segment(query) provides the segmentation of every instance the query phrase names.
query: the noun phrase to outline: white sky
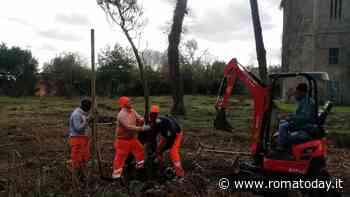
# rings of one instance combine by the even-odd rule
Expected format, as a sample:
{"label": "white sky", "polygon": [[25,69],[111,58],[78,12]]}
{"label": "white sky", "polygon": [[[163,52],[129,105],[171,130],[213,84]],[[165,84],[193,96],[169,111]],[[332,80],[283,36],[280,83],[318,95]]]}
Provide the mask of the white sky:
{"label": "white sky", "polygon": [[[106,16],[95,0],[37,0],[33,1],[23,0],[1,2],[0,10],[0,42],[5,42],[9,47],[14,45],[31,49],[33,54],[39,61],[40,66],[63,51],[77,52],[89,61],[90,53],[90,29],[94,27],[96,36],[96,52],[108,45],[113,46],[117,41],[123,45],[128,46],[124,35],[120,33],[118,27],[108,21]],[[242,64],[256,64],[254,35],[248,0],[188,0],[190,12],[185,21],[188,32],[182,37],[186,40],[194,38],[198,41],[200,50],[207,50],[221,60],[228,61],[235,56]],[[145,11],[145,15],[148,19],[148,24],[145,28],[143,38],[139,45],[141,50],[146,48],[163,51],[167,48],[167,36],[164,32],[172,17],[175,0],[142,0]],[[263,26],[264,39],[267,56],[268,64],[280,64],[280,57],[282,22],[282,12],[279,8],[279,0],[259,0],[260,14]]]}

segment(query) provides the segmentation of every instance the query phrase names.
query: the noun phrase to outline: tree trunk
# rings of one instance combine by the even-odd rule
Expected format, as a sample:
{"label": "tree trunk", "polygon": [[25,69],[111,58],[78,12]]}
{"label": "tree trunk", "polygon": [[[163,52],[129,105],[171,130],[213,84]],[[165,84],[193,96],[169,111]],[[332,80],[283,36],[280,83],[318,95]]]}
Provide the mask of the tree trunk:
{"label": "tree trunk", "polygon": [[259,73],[261,81],[266,84],[268,82],[267,75],[267,74],[266,51],[264,45],[262,31],[259,14],[259,12],[257,0],[250,0],[252,18],[253,22],[255,36],[256,48],[257,56],[259,67]]}
{"label": "tree trunk", "polygon": [[[128,31],[123,27],[122,28],[122,29],[132,47],[136,60],[137,61],[140,73],[140,77],[143,85],[144,93],[145,106],[144,115],[144,123],[148,125],[149,115],[149,90],[147,80],[145,77],[144,72],[144,66],[138,51]],[[153,141],[146,135],[151,135],[147,133],[142,136],[144,137],[138,136],[144,139],[142,139],[142,140],[144,144],[145,152],[144,150],[145,162],[145,172],[146,177],[151,178],[153,173],[153,162],[154,158],[152,157],[153,149],[152,151]]]}
{"label": "tree trunk", "polygon": [[183,97],[184,97],[182,77],[180,73],[179,62],[179,50],[178,48],[180,43],[183,23],[184,17],[186,13],[187,5],[187,0],[177,0],[176,6],[174,11],[173,22],[170,33],[168,37],[169,44],[168,49],[168,60],[169,68],[170,82],[172,90],[173,104],[171,111],[172,114],[177,115],[184,115],[186,114]]}
{"label": "tree trunk", "polygon": [[145,77],[144,72],[144,68],[143,63],[140,56],[139,55],[138,49],[136,47],[129,33],[126,29],[122,27],[122,29],[128,40],[131,46],[135,56],[136,60],[137,61],[140,73],[140,77],[143,85],[144,93],[145,106],[143,107],[145,108],[144,113],[144,120],[146,124],[148,123],[149,109],[149,92],[148,83]]}

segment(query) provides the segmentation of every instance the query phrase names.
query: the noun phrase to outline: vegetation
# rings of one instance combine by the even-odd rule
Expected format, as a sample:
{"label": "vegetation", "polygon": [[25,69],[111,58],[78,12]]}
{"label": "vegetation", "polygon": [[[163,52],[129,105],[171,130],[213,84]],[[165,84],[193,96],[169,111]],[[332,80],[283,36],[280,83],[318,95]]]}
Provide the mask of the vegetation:
{"label": "vegetation", "polygon": [[97,91],[98,95],[105,96],[111,96],[115,95],[120,94],[130,95],[133,91],[135,87],[133,87],[134,81],[139,78],[135,74],[137,73],[134,65],[134,61],[129,52],[119,45],[117,43],[113,48],[107,47],[101,51],[98,57],[98,62],[99,66],[97,69]]}
{"label": "vegetation", "polygon": [[[75,185],[71,175],[67,169],[66,162],[69,158],[69,148],[66,139],[69,113],[79,105],[79,98],[67,99],[60,97],[0,97],[0,127],[4,132],[0,136],[0,173],[4,176],[0,177],[0,191],[11,193],[15,196],[72,196],[82,195],[101,196],[131,196],[130,192],[141,191],[132,185],[137,185],[145,192],[139,196],[155,196],[148,193],[152,190],[147,188],[147,184],[141,182],[131,183],[127,190],[123,187],[114,186],[100,179],[98,171],[94,171],[91,165],[96,161],[92,160],[89,166],[90,174],[87,183],[89,187],[85,188],[80,188]],[[228,110],[228,118],[234,128],[233,132],[224,132],[213,129],[212,125],[215,112],[213,105],[215,101],[215,96],[185,96],[186,110],[190,115],[179,119],[185,134],[181,152],[184,167],[187,173],[185,185],[166,185],[167,191],[175,196],[192,196],[199,193],[203,196],[218,196],[220,192],[216,187],[218,177],[232,167],[232,163],[236,157],[224,155],[203,153],[198,156],[198,142],[220,149],[235,151],[249,151],[250,122],[252,115],[251,100],[239,97],[231,98],[232,107]],[[350,113],[348,108],[336,108],[335,112],[330,114],[326,125],[330,130],[329,164],[332,175],[346,178],[350,176],[347,166],[350,156],[348,149],[340,147],[348,147],[350,137],[347,133],[338,134],[339,130],[350,131],[350,126],[347,121]],[[99,146],[101,150],[104,172],[107,176],[111,173],[110,169],[114,154],[113,143],[113,126],[99,126],[97,131]],[[115,116],[118,108],[116,100],[100,96],[97,100],[99,115]],[[162,116],[168,113],[172,105],[170,96],[151,96],[149,102],[159,104]],[[133,97],[136,109],[139,113],[143,114],[143,97]]]}
{"label": "vegetation", "polygon": [[[25,113],[35,114],[48,113],[61,113],[61,116],[68,117],[73,108],[79,104],[79,98],[69,99],[63,99],[60,97],[45,97],[41,98],[37,97],[22,97],[18,98],[4,97],[0,97],[0,109],[7,113],[1,113],[0,128],[8,128],[17,124],[21,126],[21,122],[25,125],[25,120],[22,122],[19,117],[9,118],[7,112],[16,111],[22,111]],[[215,117],[216,113],[214,106],[216,98],[215,96],[191,96],[189,95],[184,97],[186,105],[185,106],[190,116],[180,117],[179,119],[185,130],[193,128],[200,129],[209,129],[213,128],[213,118]],[[231,99],[232,106],[228,109],[228,118],[234,127],[248,134],[250,126],[249,123],[252,111],[251,100],[239,97],[235,97]],[[327,127],[331,132],[346,131],[350,131],[350,125],[346,120],[350,113],[350,107],[345,107],[335,106],[327,122]],[[99,114],[115,116],[118,108],[117,100],[104,97],[99,97],[97,100]],[[169,114],[171,107],[171,96],[150,96],[150,104],[159,104],[162,115]],[[142,97],[131,97],[135,103],[135,109],[141,114],[144,112],[143,99]],[[289,104],[284,104],[279,102],[278,106],[282,111],[289,112],[293,112],[295,108],[295,105]]]}
{"label": "vegetation", "polygon": [[71,53],[63,53],[55,57],[49,62],[44,64],[43,69],[41,73],[41,77],[42,83],[46,85],[47,93],[48,95],[63,96],[67,98],[71,98],[72,96],[76,96],[80,95],[82,96],[86,96],[90,94],[90,75],[91,73],[86,64],[77,54]]}
{"label": "vegetation", "polygon": [[[296,104],[290,104],[284,103],[280,101],[275,101],[275,102],[280,109],[287,112],[291,112],[295,111],[296,107]],[[335,113],[350,113],[350,107],[348,106],[336,106],[332,108],[332,112]],[[320,110],[322,110],[322,107],[324,106],[319,106]]]}
{"label": "vegetation", "polygon": [[171,81],[171,85],[173,101],[173,105],[171,111],[172,114],[177,115],[185,115],[186,111],[183,98],[184,94],[183,82],[182,77],[180,71],[180,60],[179,45],[181,40],[181,36],[183,29],[183,23],[185,15],[187,12],[187,0],[177,0],[176,5],[174,11],[171,29],[168,38],[169,45],[168,46],[167,57],[168,55],[169,74]]}
{"label": "vegetation", "polygon": [[26,96],[33,95],[35,90],[36,78],[38,63],[36,59],[32,55],[31,51],[22,49],[18,47],[8,47],[5,43],[1,43],[0,46],[0,95],[3,94],[13,96]]}
{"label": "vegetation", "polygon": [[[1,79],[0,95],[15,96],[33,96],[38,89],[38,84],[43,84],[46,88],[46,95],[55,96],[62,96],[66,97],[90,95],[90,69],[84,59],[77,54],[68,52],[62,53],[53,58],[44,64],[41,72],[37,72],[37,63],[35,59],[31,59],[31,52],[28,50],[23,50],[18,47],[9,48],[4,43],[0,52],[0,81]],[[136,66],[134,56],[129,48],[122,47],[118,43],[111,47],[107,47],[100,51],[98,55],[97,80],[97,95],[103,96],[115,97],[119,95],[142,96],[143,94],[142,82],[139,76],[139,71]],[[216,94],[222,75],[226,63],[222,61],[207,61],[203,55],[188,56],[186,50],[182,51],[180,70],[183,77],[185,94]],[[169,69],[167,61],[166,52],[162,52],[149,50],[144,50],[142,54],[143,61],[146,63],[145,70],[149,83],[151,95],[167,95],[171,93],[169,73]],[[18,62],[20,58],[13,58],[10,54],[23,53],[23,60],[29,59],[27,63]],[[19,65],[17,66],[8,66],[10,65]]]}
{"label": "vegetation", "polygon": [[[2,43],[0,53],[0,95],[15,96],[32,96],[40,89],[40,85],[44,85],[46,95],[70,97],[90,95],[90,69],[87,62],[77,54],[69,52],[61,53],[44,64],[41,72],[37,72],[37,61],[33,58],[30,50],[24,50],[18,47],[9,47]],[[131,49],[117,43],[112,47],[107,46],[98,53],[97,82],[97,95],[102,96],[114,97],[122,95],[137,96],[143,96],[144,94],[142,81],[140,77],[140,71],[136,65],[136,59]],[[179,52],[179,69],[183,84],[183,93],[186,95],[190,94],[195,95],[199,94],[204,95],[216,95],[223,73],[226,62],[213,59],[208,50],[200,51],[199,46],[196,40],[192,39],[180,43]],[[151,50],[145,50],[140,52],[144,68],[145,76],[147,76],[150,95],[167,95],[172,94],[171,81],[167,54],[167,50],[163,52]],[[243,94],[247,93],[242,84],[238,82],[235,87],[236,93]],[[269,72],[278,72],[280,67],[270,67]],[[257,69],[253,67],[248,67],[252,72],[258,75]]]}
{"label": "vegetation", "polygon": [[[135,42],[142,37],[142,30],[145,23],[142,8],[137,0],[97,0],[98,4],[112,22],[118,26],[129,43],[129,48],[116,43],[112,46],[107,46],[99,52],[96,70],[97,104],[93,98],[93,109],[86,121],[89,125],[87,134],[90,138],[92,157],[82,170],[86,176],[78,176],[76,171],[72,173],[69,169],[71,149],[68,134],[68,123],[71,112],[80,105],[80,97],[89,96],[95,97],[95,78],[86,61],[76,53],[64,52],[45,62],[39,73],[38,63],[31,51],[15,46],[8,47],[5,43],[0,44],[0,131],[0,193],[9,196],[144,196],[235,196],[242,194],[218,189],[218,179],[233,175],[242,160],[251,161],[251,125],[253,114],[253,102],[241,81],[236,82],[229,106],[225,110],[227,119],[233,128],[229,131],[221,131],[214,128],[213,122],[217,112],[214,106],[219,85],[224,83],[222,79],[226,63],[210,55],[209,48],[199,52],[199,43],[193,38],[185,40],[183,23],[188,11],[188,0],[174,0],[174,10],[168,34],[168,46],[167,51],[141,50]],[[158,104],[162,115],[174,114],[185,134],[181,143],[181,161],[186,172],[184,179],[174,179],[164,176],[155,178],[150,176],[160,172],[147,164],[168,166],[172,165],[168,160],[161,164],[156,161],[148,139],[144,142],[145,166],[138,173],[145,175],[144,179],[129,174],[130,162],[126,163],[121,182],[109,182],[115,153],[115,118],[119,109],[117,98],[122,95],[130,96],[138,113],[144,116],[147,127],[149,104]],[[329,115],[325,126],[329,132],[327,138],[327,171],[332,176],[349,180],[350,142],[350,107],[336,106]],[[266,63],[266,53],[263,39],[257,0],[250,0],[252,18],[255,36],[258,67],[249,66],[248,70],[260,78],[264,83],[268,83],[268,73],[280,73],[280,66],[268,67]],[[296,105],[275,101],[280,112],[295,112]],[[273,135],[278,129],[278,122],[273,118],[269,134]],[[344,192],[350,191],[350,182],[344,181]],[[264,151],[271,157],[279,151]],[[268,144],[268,148],[276,145],[273,139]],[[256,116],[257,123],[266,121]],[[275,90],[280,93],[281,83]],[[262,140],[272,137],[263,135]],[[93,52],[92,65],[95,65]],[[93,82],[91,90],[91,77]]]}
{"label": "vegetation", "polygon": [[149,92],[148,81],[144,71],[144,63],[142,60],[141,55],[138,48],[135,43],[135,36],[140,36],[142,32],[141,29],[144,27],[143,9],[137,1],[133,0],[132,1],[128,0],[119,0],[115,1],[105,0],[97,0],[99,6],[103,9],[106,14],[115,24],[119,26],[122,31],[127,39],[130,45],[134,55],[139,71],[140,79],[142,83],[142,87],[145,105],[144,106],[145,111],[148,112],[149,108]]}

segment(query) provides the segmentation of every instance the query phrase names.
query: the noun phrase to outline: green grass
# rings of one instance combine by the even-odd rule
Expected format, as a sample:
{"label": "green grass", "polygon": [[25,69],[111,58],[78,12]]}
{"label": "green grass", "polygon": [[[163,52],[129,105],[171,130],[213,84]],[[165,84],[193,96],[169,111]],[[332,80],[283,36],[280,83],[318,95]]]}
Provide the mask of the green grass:
{"label": "green grass", "polygon": [[[20,98],[0,97],[0,128],[7,129],[15,128],[18,126],[32,126],[38,124],[45,124],[54,125],[57,121],[61,124],[66,124],[67,119],[72,110],[79,105],[79,98],[67,99],[59,97],[26,97]],[[184,129],[212,129],[214,120],[216,113],[214,106],[216,99],[214,96],[187,95],[185,98],[185,103],[187,115],[183,117],[177,117]],[[236,98],[232,98],[230,107],[227,111],[227,117],[231,124],[238,130],[249,130],[252,113],[251,100],[238,101]],[[327,128],[332,132],[343,133],[350,131],[350,124],[349,119],[350,111],[350,107],[336,106],[330,115],[326,124]],[[116,116],[118,107],[117,103],[117,99],[103,98],[97,98],[97,103],[100,104],[98,110],[99,114],[103,115]],[[150,104],[156,104],[160,106],[161,115],[169,114],[172,104],[172,98],[169,96],[152,96],[150,99]],[[142,115],[144,111],[144,102],[143,97],[133,97],[135,109]],[[277,105],[282,111],[291,112],[295,111],[295,105],[276,102]]]}
{"label": "green grass", "polygon": [[[276,104],[279,109],[287,112],[291,112],[295,111],[296,108],[296,104],[289,104],[278,101],[275,101]],[[335,106],[332,108],[332,112],[337,113],[350,113],[350,106]],[[322,109],[323,106],[321,106],[318,108]]]}
{"label": "green grass", "polygon": [[[19,179],[6,175],[17,180],[24,180],[23,185],[25,184],[28,191],[36,191],[38,174],[41,169],[48,169],[44,174],[45,181],[40,188],[43,193],[58,196],[72,192],[65,187],[71,185],[71,179],[64,165],[69,155],[68,145],[65,137],[68,118],[72,110],[79,105],[79,98],[67,99],[56,97],[47,97],[43,98],[33,97],[18,98],[0,97],[0,140],[3,145],[12,144],[0,150],[0,160],[7,162],[8,157],[15,150],[19,152],[21,156],[20,160],[13,159],[14,162],[31,161],[28,165],[23,165],[24,174]],[[198,141],[208,145],[212,145],[219,148],[223,148],[229,144],[234,143],[230,149],[234,147],[238,151],[244,151],[248,147],[252,114],[251,100],[239,100],[233,97],[227,110],[227,116],[235,130],[234,133],[230,133],[217,131],[211,132],[216,114],[214,106],[216,98],[211,96],[190,96],[185,96],[187,115],[183,117],[177,117],[185,132],[186,145],[180,150],[183,157],[183,166],[190,172],[193,167],[193,156],[184,153],[194,153]],[[343,145],[340,147],[347,147],[350,125],[348,107],[336,109],[330,116],[326,124],[331,132],[329,139]],[[104,162],[113,160],[113,130],[109,127],[99,127],[98,132]],[[98,111],[100,115],[116,116],[118,107],[116,99],[104,98],[97,98],[99,106]],[[162,115],[169,114],[172,103],[171,96],[152,96],[150,104],[159,104]],[[204,159],[201,164],[204,168],[208,167],[206,173],[211,174],[215,171],[213,167],[217,168],[217,161],[221,158],[211,154],[209,160]],[[106,187],[106,193],[95,192],[94,196],[128,196],[118,193],[119,188],[112,187]],[[143,115],[144,102],[142,97],[133,98],[135,109]],[[91,171],[92,179],[91,186],[95,188],[103,187],[106,182],[98,182],[97,174]],[[294,106],[280,103],[281,107],[293,111]],[[36,156],[40,156],[41,161],[33,160]],[[105,166],[107,171],[111,163]],[[332,156],[339,153],[331,152]],[[110,192],[108,188],[114,188]],[[41,140],[38,144],[36,140]]]}
{"label": "green grass", "polygon": [[[326,121],[326,125],[325,125],[329,132],[335,134],[350,134],[350,124],[349,120],[350,112],[350,107],[348,106],[334,106]],[[289,104],[283,103],[279,101],[275,101],[275,102],[277,106],[281,111],[290,112],[294,112],[296,108],[296,104]],[[322,106],[320,106],[320,109],[322,109]]]}
{"label": "green grass", "polygon": [[342,129],[344,130],[338,129],[329,129],[328,132],[332,134],[350,134],[350,130],[348,129]]}

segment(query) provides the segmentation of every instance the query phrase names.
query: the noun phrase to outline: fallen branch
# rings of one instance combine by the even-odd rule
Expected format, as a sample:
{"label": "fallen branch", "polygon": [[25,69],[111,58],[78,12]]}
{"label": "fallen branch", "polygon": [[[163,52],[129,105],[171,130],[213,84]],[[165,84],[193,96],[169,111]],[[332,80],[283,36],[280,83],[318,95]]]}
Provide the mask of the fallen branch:
{"label": "fallen branch", "polygon": [[346,163],[342,163],[342,167],[347,168],[345,169],[350,169],[350,165],[349,167]]}
{"label": "fallen branch", "polygon": [[240,155],[247,156],[251,156],[251,153],[247,152],[241,152],[229,151],[223,150],[207,149],[203,149],[203,151],[217,153],[225,154]]}
{"label": "fallen branch", "polygon": [[210,147],[201,143],[199,143],[199,147],[202,148],[199,150],[203,151],[216,153],[225,154],[239,155],[246,156],[251,156],[251,153],[247,152],[239,152],[235,151],[223,150],[218,149],[220,150],[218,150],[213,147]]}
{"label": "fallen branch", "polygon": [[15,143],[10,143],[12,144],[8,144],[0,145],[0,148],[4,148],[3,147],[15,145]]}
{"label": "fallen branch", "polygon": [[36,159],[32,159],[30,160],[24,161],[18,164],[13,164],[5,169],[3,170],[8,170],[6,171],[17,169],[20,167],[22,167],[28,164],[29,163],[36,161],[34,160]]}
{"label": "fallen branch", "polygon": [[97,126],[104,126],[115,125],[115,123],[97,123]]}

